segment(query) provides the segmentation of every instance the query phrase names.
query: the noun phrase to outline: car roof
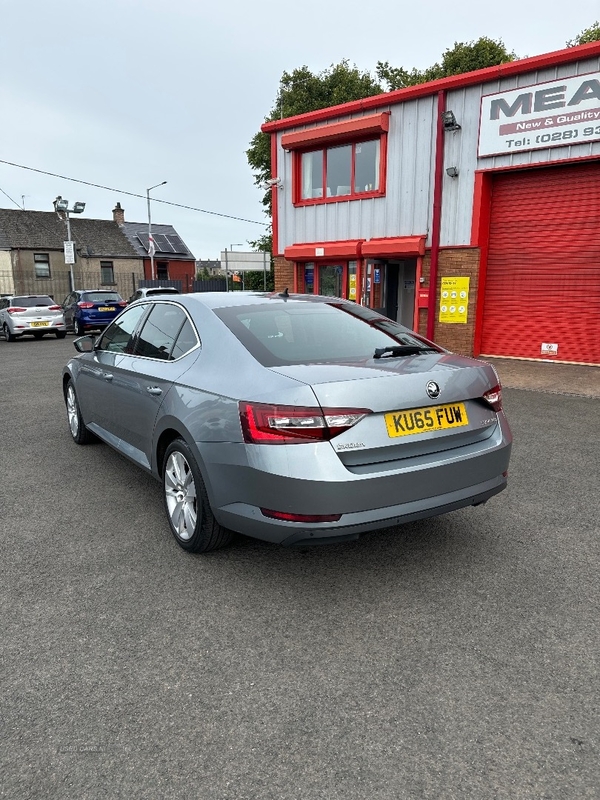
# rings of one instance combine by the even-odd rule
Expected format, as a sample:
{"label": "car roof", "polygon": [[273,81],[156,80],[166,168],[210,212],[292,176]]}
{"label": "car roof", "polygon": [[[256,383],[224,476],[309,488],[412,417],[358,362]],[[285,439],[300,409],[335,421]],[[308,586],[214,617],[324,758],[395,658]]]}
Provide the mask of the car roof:
{"label": "car roof", "polygon": [[[178,295],[176,300],[191,308],[196,304],[200,304],[212,309],[231,307],[240,307],[252,305],[263,305],[270,302],[280,304],[288,303],[299,304],[331,303],[356,306],[356,304],[351,301],[336,297],[304,294],[294,294],[282,292],[260,292],[250,291],[246,292],[234,291],[230,292],[198,292]],[[158,302],[162,299],[157,296],[153,302]]]}

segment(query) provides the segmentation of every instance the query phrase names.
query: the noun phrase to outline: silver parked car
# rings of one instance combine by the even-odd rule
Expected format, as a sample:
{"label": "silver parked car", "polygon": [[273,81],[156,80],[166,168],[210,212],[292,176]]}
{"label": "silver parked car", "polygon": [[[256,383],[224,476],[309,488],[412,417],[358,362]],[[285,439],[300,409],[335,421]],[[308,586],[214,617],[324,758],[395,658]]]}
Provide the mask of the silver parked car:
{"label": "silver parked car", "polygon": [[58,338],[64,338],[67,334],[62,309],[49,295],[5,295],[0,298],[0,330],[8,342],[13,342],[18,338],[28,334],[40,340],[44,335],[49,333],[53,334]]}
{"label": "silver parked car", "polygon": [[287,545],[356,539],[360,533],[483,503],[506,487],[512,436],[502,408],[501,386],[492,365],[450,353],[396,323],[352,302],[328,297],[284,293],[204,293],[139,301],[122,313],[97,340],[88,335],[75,341],[78,352],[62,372],[70,435],[80,445],[97,436],[162,482],[167,517],[177,542],[188,551],[205,552],[227,544],[233,531]]}

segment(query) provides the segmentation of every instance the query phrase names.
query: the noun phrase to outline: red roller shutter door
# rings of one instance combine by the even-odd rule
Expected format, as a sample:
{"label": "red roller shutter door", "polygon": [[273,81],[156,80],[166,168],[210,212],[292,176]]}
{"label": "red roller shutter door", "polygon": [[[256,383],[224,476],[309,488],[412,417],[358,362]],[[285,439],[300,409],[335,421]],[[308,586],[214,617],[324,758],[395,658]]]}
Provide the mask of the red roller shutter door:
{"label": "red roller shutter door", "polygon": [[[529,170],[495,176],[493,184],[489,244],[481,345],[481,354],[600,364],[600,163],[594,163]],[[548,357],[541,354],[541,343],[558,344],[558,355]]]}

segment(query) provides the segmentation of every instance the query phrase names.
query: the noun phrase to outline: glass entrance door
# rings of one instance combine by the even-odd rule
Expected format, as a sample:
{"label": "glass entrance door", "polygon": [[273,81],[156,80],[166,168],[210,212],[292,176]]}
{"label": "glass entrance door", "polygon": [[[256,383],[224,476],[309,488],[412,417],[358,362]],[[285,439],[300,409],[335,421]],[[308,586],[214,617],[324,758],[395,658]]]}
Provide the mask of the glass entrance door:
{"label": "glass entrance door", "polygon": [[343,297],[343,265],[327,265],[319,267],[319,294],[325,296]]}

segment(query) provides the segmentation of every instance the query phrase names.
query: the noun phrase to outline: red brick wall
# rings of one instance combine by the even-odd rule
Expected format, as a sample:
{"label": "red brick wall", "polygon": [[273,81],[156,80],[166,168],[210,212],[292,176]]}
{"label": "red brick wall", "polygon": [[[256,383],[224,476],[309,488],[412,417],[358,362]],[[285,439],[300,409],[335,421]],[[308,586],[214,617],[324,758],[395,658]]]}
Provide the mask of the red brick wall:
{"label": "red brick wall", "polygon": [[290,292],[292,292],[294,288],[294,264],[286,259],[282,256],[276,256],[274,259],[274,290],[277,292],[282,291],[287,287]]}
{"label": "red brick wall", "polygon": [[[473,355],[474,333],[479,272],[480,252],[478,248],[450,248],[440,250],[439,255],[435,314],[434,341],[454,352],[466,355]],[[439,302],[442,277],[470,277],[468,315],[466,324],[439,322]],[[426,279],[420,288],[424,289],[429,286],[430,266],[430,253],[423,258],[422,276]],[[422,335],[426,335],[428,309],[421,309],[419,313],[419,331]]]}

